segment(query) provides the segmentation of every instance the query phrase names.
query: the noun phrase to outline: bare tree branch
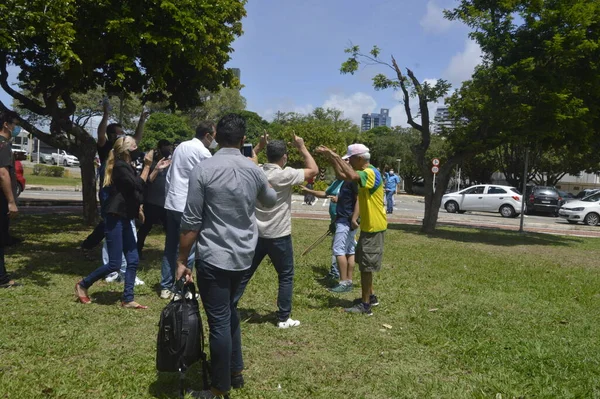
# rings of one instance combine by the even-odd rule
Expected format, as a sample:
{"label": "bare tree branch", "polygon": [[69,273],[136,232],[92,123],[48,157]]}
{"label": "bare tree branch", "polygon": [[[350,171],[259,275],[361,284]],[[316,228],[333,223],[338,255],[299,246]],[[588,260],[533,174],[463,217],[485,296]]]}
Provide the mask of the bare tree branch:
{"label": "bare tree branch", "polygon": [[0,63],[0,85],[5,92],[22,103],[24,107],[35,113],[39,115],[49,115],[47,108],[41,106],[34,101],[26,97],[17,91],[10,87],[8,83],[8,77],[6,56],[4,53],[0,53],[0,57],[2,60]]}
{"label": "bare tree branch", "polygon": [[406,86],[405,82],[406,80],[394,57],[392,55],[392,62],[393,68],[397,75],[404,98],[403,104],[404,104],[405,111],[407,115],[407,121],[410,126],[420,131],[422,130],[422,126],[416,123],[413,118],[412,112],[410,108],[410,95]]}

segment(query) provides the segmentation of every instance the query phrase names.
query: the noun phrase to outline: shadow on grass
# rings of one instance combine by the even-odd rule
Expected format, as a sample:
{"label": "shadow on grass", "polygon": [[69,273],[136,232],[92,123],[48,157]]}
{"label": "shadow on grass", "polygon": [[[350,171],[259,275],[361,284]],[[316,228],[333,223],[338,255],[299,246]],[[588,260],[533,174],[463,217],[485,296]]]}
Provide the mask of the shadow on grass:
{"label": "shadow on grass", "polygon": [[430,234],[425,234],[421,232],[421,226],[390,223],[387,230],[394,230],[401,231],[405,233],[449,240],[468,243],[477,243],[501,246],[536,245],[563,246],[569,246],[583,242],[580,238],[537,233],[529,233],[523,234],[513,231],[468,227],[438,227],[434,233]]}
{"label": "shadow on grass", "polygon": [[312,266],[312,270],[315,277],[315,281],[324,288],[331,288],[337,285],[337,280],[328,277],[329,270],[319,266]]}
{"label": "shadow on grass", "polygon": [[[330,308],[349,308],[353,306],[353,301],[345,298],[338,297],[337,294],[325,292],[322,294],[312,294],[309,296],[317,301],[323,305],[308,305],[309,308],[317,310],[317,309]],[[361,294],[357,293],[357,298]]]}
{"label": "shadow on grass", "polygon": [[122,290],[120,291],[104,291],[94,292],[90,294],[90,296],[93,302],[100,305],[109,305],[114,306],[115,304],[119,304],[122,299],[123,294]]}
{"label": "shadow on grass", "polygon": [[[182,398],[179,394],[180,386],[179,373],[175,372],[171,373],[163,372],[157,372],[156,377],[156,381],[150,384],[148,391],[154,397],[163,399],[169,399]],[[200,391],[206,389],[203,385],[201,361],[198,361],[190,366],[190,367],[185,374],[185,380],[183,386],[186,390],[191,389],[196,391]]]}
{"label": "shadow on grass", "polygon": [[239,308],[238,311],[240,321],[251,324],[265,324],[267,323],[272,324],[276,324],[278,320],[276,312],[271,312],[261,315],[257,310],[253,309],[249,309]]}

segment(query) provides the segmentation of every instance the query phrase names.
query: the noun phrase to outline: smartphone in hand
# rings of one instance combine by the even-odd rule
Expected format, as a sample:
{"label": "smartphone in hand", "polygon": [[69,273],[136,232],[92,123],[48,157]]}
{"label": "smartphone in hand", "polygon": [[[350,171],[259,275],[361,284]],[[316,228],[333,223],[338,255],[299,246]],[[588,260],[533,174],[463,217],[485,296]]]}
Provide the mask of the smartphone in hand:
{"label": "smartphone in hand", "polygon": [[251,143],[245,143],[242,148],[241,151],[244,156],[250,158],[252,158],[253,147]]}

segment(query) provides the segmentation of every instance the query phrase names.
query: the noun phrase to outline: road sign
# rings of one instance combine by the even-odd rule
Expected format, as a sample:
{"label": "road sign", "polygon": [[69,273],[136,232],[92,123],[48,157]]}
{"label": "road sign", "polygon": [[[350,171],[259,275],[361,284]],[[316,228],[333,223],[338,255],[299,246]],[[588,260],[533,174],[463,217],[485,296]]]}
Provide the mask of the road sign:
{"label": "road sign", "polygon": [[437,174],[439,171],[439,167],[437,166],[433,166],[431,169],[431,170],[433,174]]}
{"label": "road sign", "polygon": [[[440,164],[440,160],[438,158],[434,158],[433,160],[432,158],[432,165],[435,166],[439,166]],[[436,173],[438,172],[433,172]]]}

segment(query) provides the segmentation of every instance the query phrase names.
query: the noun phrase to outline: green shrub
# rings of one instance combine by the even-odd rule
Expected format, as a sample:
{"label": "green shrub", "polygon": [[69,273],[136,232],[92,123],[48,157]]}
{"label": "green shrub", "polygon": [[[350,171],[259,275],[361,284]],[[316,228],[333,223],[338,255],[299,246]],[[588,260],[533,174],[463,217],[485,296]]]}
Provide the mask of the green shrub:
{"label": "green shrub", "polygon": [[33,170],[33,175],[37,176],[58,177],[64,177],[65,168],[60,166],[51,166],[39,164],[35,164]]}

